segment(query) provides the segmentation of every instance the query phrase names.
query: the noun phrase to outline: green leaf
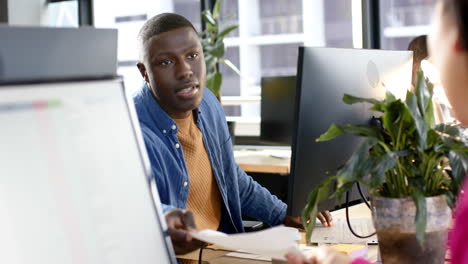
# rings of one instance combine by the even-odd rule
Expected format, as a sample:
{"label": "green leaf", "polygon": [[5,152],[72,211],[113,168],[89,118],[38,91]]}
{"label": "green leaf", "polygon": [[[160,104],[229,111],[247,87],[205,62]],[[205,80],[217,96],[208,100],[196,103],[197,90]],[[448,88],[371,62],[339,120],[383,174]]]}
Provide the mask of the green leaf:
{"label": "green leaf", "polygon": [[212,13],[208,10],[206,10],[202,12],[202,20],[212,26],[216,26],[217,25],[216,21],[213,17]]}
{"label": "green leaf", "polygon": [[213,56],[218,58],[222,58],[224,56],[225,52],[225,46],[223,41],[217,41],[217,42],[213,48],[208,50],[208,53]]}
{"label": "green leaf", "polygon": [[438,152],[437,149],[437,145],[441,143],[442,141],[440,135],[437,134],[435,130],[431,129],[428,131],[427,138],[427,144],[428,148],[430,148],[435,147],[432,149],[436,152]]}
{"label": "green leaf", "polygon": [[417,97],[418,104],[420,112],[424,115],[425,111],[427,107],[430,102],[431,98],[432,97],[430,92],[427,88],[422,71],[419,71],[417,75],[418,75],[417,85],[416,85],[415,89],[415,93]]}
{"label": "green leaf", "polygon": [[419,243],[423,248],[424,246],[425,240],[426,220],[427,216],[426,205],[426,198],[422,192],[416,188],[414,188],[414,189],[411,196],[416,206],[416,215],[415,219],[416,229],[416,237]]}
{"label": "green leaf", "polygon": [[408,93],[407,95],[406,102],[409,112],[412,117],[414,124],[415,124],[418,136],[417,141],[418,139],[418,147],[419,151],[423,152],[427,147],[427,139],[428,127],[421,114],[419,110],[417,97],[412,94],[413,93]]}
{"label": "green leaf", "polygon": [[238,28],[238,24],[234,24],[232,25],[231,25],[227,27],[219,34],[218,38],[223,38],[231,32]]}
{"label": "green leaf", "polygon": [[435,120],[434,107],[431,98],[431,100],[428,104],[425,111],[424,119],[429,128],[431,128],[431,129],[435,127]]}
{"label": "green leaf", "polygon": [[336,173],[338,183],[338,187],[348,183],[358,181],[369,174],[373,169],[374,164],[371,160],[369,150],[377,144],[378,140],[374,138],[365,138],[361,143],[342,168]]}
{"label": "green leaf", "polygon": [[460,129],[460,127],[452,124],[447,124],[441,123],[443,124],[438,124],[434,129],[437,131],[444,133],[442,134],[447,134],[448,136],[457,137],[462,137],[463,135],[463,134]]}
{"label": "green leaf", "polygon": [[382,156],[378,157],[373,160],[374,164],[372,171],[371,169],[371,174],[370,181],[369,183],[371,188],[376,188],[380,185],[385,182],[385,172],[390,169],[394,168],[397,160],[398,156],[402,154],[404,152],[387,152]]}
{"label": "green leaf", "polygon": [[221,4],[221,0],[216,0],[216,1],[213,7],[213,18],[217,21],[218,21],[220,12]]}
{"label": "green leaf", "polygon": [[387,91],[385,97],[385,103],[391,103],[398,100],[397,99],[390,91]]}
{"label": "green leaf", "polygon": [[310,242],[310,237],[315,227],[315,220],[317,216],[318,207],[318,203],[327,199],[330,195],[330,188],[335,181],[335,177],[329,177],[324,180],[314,189],[310,193],[308,198],[308,202],[306,206],[302,212],[302,219],[304,228],[306,232],[306,240]]}
{"label": "green leaf", "polygon": [[221,59],[218,61],[224,64],[239,75],[241,75],[241,73],[239,69],[229,60],[225,59]]}
{"label": "green leaf", "polygon": [[449,153],[448,158],[449,156],[449,161],[452,172],[451,171],[452,176],[456,182],[460,185],[463,183],[465,177],[468,172],[468,154],[465,152],[460,152],[451,150]]}
{"label": "green leaf", "polygon": [[211,90],[215,96],[219,95],[222,82],[222,77],[221,73],[217,72],[215,72],[213,73],[208,75],[207,78],[206,84],[207,88]]}
{"label": "green leaf", "polygon": [[316,142],[328,141],[344,133],[344,131],[341,127],[334,124],[332,124],[326,132],[322,134],[319,138],[316,139]]}
{"label": "green leaf", "polygon": [[443,143],[442,149],[449,149],[454,151],[463,152],[467,152],[468,150],[467,144],[465,140],[465,136],[464,136],[462,131],[461,131],[460,127],[453,125],[445,124],[441,124],[436,126],[435,130],[438,135]]}
{"label": "green leaf", "polygon": [[344,103],[345,102],[347,104],[364,103],[364,102],[373,104],[377,105],[381,105],[382,103],[381,101],[374,99],[370,98],[366,98],[356,97],[345,93],[342,99]]}
{"label": "green leaf", "polygon": [[380,129],[372,126],[366,125],[360,125],[348,124],[341,128],[345,131],[345,133],[351,134],[362,137],[371,137],[375,138],[379,140],[383,140],[383,136],[381,134]]}
{"label": "green leaf", "polygon": [[403,110],[405,106],[404,105],[401,101],[390,101],[392,102],[386,104],[384,108],[384,112],[382,116],[382,121],[384,128],[388,130],[390,134],[394,136],[398,134],[399,126],[400,125],[396,123],[398,122],[402,122],[402,120],[401,116],[404,112]]}
{"label": "green leaf", "polygon": [[380,129],[372,126],[366,125],[360,125],[348,124],[343,126],[339,125],[332,124],[328,130],[328,131],[321,135],[321,136],[315,140],[319,142],[330,140],[344,133],[352,134],[357,136],[366,137],[371,137],[375,138],[379,140],[384,140],[381,134]]}
{"label": "green leaf", "polygon": [[212,56],[209,54],[205,54],[205,62],[208,75],[209,74],[215,72],[215,67],[218,61],[218,59],[217,58]]}

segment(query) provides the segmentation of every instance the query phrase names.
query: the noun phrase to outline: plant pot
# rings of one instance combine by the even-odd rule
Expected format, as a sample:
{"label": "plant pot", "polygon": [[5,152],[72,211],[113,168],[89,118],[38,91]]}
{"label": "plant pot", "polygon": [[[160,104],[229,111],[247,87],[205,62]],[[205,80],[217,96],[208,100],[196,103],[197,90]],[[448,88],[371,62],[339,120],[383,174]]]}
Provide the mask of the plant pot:
{"label": "plant pot", "polygon": [[441,195],[442,196],[426,197],[427,221],[425,239],[425,244],[422,248],[416,239],[415,222],[416,208],[412,199],[406,198],[388,198],[372,196],[372,213],[374,225],[377,232],[379,247],[383,263],[388,264],[398,263],[399,264],[411,263],[440,264],[444,263],[446,246],[447,234],[451,221],[451,211],[446,202],[445,196]]}

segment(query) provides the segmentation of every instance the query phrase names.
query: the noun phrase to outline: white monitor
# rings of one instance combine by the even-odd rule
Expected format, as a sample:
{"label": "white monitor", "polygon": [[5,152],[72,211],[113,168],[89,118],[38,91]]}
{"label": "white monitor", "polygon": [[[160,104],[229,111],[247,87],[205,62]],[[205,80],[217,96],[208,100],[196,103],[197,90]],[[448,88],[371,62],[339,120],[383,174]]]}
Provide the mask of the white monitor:
{"label": "white monitor", "polygon": [[99,264],[110,263],[115,264],[174,263],[175,259],[159,205],[159,198],[152,182],[133,105],[126,95],[121,80],[91,81],[4,85],[0,87],[0,176],[0,263],[19,264],[34,263],[55,264],[74,263]]}

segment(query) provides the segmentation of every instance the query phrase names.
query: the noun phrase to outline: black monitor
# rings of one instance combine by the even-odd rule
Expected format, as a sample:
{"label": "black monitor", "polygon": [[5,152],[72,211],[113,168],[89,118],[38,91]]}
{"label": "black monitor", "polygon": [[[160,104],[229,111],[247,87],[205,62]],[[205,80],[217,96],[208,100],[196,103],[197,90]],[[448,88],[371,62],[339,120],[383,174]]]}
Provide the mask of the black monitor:
{"label": "black monitor", "polygon": [[291,146],[294,123],[294,106],[296,94],[296,76],[278,76],[276,77],[263,77],[261,80],[261,115],[260,138],[261,142],[266,144],[273,145]]}
{"label": "black monitor", "polygon": [[[411,83],[412,59],[412,51],[395,51],[350,49],[301,47],[299,50],[297,91],[295,114],[296,121],[292,146],[291,171],[288,189],[288,214],[293,215],[299,215],[306,204],[309,192],[328,176],[347,160],[360,142],[359,138],[349,135],[343,135],[333,140],[325,142],[316,142],[315,139],[325,132],[332,123],[340,124],[355,123],[368,123],[373,115],[366,104],[347,105],[341,101],[344,93],[362,97],[383,98],[387,88],[400,98],[404,96]],[[329,200],[319,205],[320,210],[336,208],[337,202],[333,200]],[[360,197],[354,189],[351,195],[351,200],[355,200]]]}

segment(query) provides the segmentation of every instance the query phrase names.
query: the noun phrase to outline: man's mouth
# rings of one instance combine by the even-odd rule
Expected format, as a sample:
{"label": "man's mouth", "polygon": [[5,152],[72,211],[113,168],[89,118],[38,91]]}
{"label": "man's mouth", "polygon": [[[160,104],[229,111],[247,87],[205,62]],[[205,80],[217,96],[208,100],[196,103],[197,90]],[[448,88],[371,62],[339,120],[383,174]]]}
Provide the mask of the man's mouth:
{"label": "man's mouth", "polygon": [[187,98],[191,97],[197,94],[199,90],[199,86],[195,84],[190,86],[189,86],[183,89],[179,90],[176,92],[177,96]]}

